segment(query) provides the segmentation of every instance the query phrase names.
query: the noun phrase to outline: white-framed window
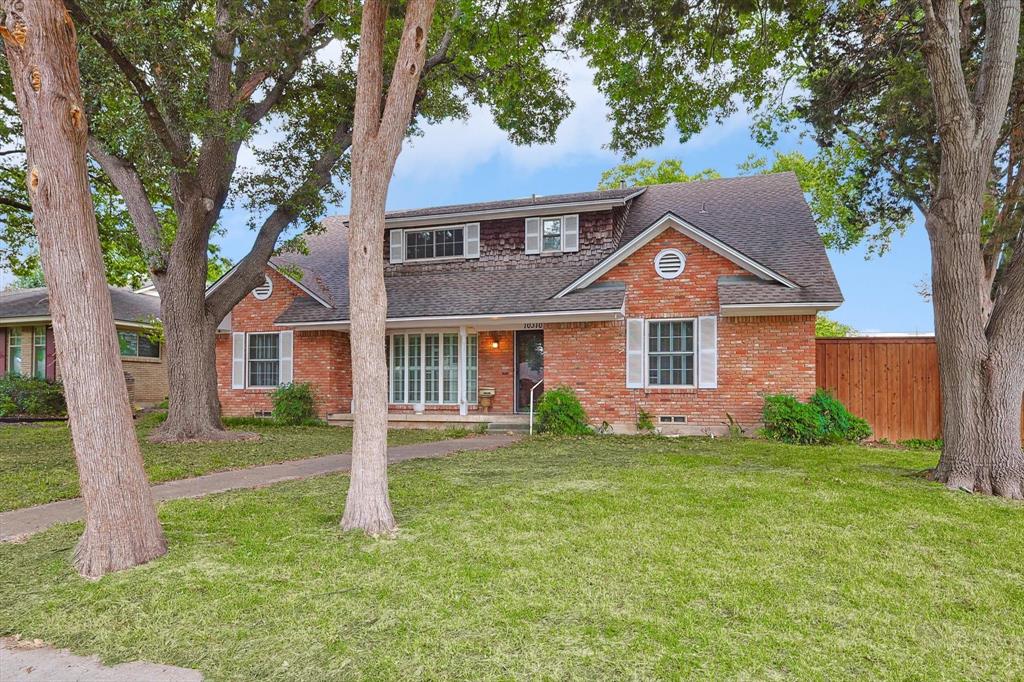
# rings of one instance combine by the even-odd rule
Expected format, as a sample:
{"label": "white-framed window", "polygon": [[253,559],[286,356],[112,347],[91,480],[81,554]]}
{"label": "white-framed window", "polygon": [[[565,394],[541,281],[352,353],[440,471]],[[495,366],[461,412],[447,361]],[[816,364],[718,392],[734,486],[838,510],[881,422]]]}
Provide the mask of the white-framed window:
{"label": "white-framed window", "polygon": [[270,333],[251,333],[247,335],[247,385],[251,387],[275,387],[280,385],[280,372],[281,357],[280,334],[276,332]]}
{"label": "white-framed window", "polygon": [[32,373],[33,377],[40,379],[46,379],[46,349],[47,345],[46,338],[46,326],[39,326],[34,328],[33,333],[33,358]]}
{"label": "white-framed window", "polygon": [[550,217],[541,219],[541,252],[558,252],[562,251],[562,224],[563,222],[561,217]]}
{"label": "white-framed window", "polygon": [[[386,344],[389,372],[389,402],[393,404],[458,404],[459,376],[459,332],[432,332],[404,331],[388,334]],[[477,404],[478,367],[477,354],[477,334],[467,334],[465,366],[466,376],[466,401],[471,404]]]}
{"label": "white-framed window", "polygon": [[405,230],[405,261],[464,257],[464,225],[410,230]]}
{"label": "white-framed window", "polygon": [[160,343],[152,340],[145,335],[132,331],[119,331],[118,333],[120,348],[120,353],[122,357],[160,358]]}
{"label": "white-framed window", "polygon": [[8,329],[7,371],[12,374],[23,374],[22,328],[17,327]]}
{"label": "white-framed window", "polygon": [[696,363],[695,319],[662,320],[648,320],[647,337],[647,382],[649,386],[692,387],[696,386]]}

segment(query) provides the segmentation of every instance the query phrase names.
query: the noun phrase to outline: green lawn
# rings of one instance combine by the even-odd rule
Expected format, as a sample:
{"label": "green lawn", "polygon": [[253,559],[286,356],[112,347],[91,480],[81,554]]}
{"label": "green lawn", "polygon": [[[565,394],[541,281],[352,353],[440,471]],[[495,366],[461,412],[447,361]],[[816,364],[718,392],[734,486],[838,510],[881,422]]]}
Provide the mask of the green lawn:
{"label": "green lawn", "polygon": [[115,662],[142,659],[201,669],[209,680],[294,679],[649,679],[1022,679],[1024,659],[1024,505],[952,492],[912,475],[935,462],[936,453],[876,449],[795,447],[747,441],[596,437],[579,440],[533,439],[499,451],[401,463],[391,468],[392,498],[401,529],[397,539],[376,541],[338,531],[348,477],[336,476],[165,504],[160,512],[171,547],[169,556],[143,567],[88,583],[71,572],[69,559],[80,525],[56,528],[22,545],[0,545],[0,634],[18,633]]}
{"label": "green lawn", "polygon": [[[264,420],[227,420],[232,428],[261,433],[260,441],[174,445],[159,445],[146,442],[145,437],[158,422],[158,415],[152,414],[141,419],[138,428],[147,471],[152,483],[196,476],[216,471],[246,467],[347,451],[351,446],[351,429],[323,426],[281,427]],[[77,472],[72,452],[69,429],[62,423],[38,423],[34,424],[0,424],[0,511],[76,497],[79,493]],[[391,430],[388,442],[396,445],[463,436],[467,431],[415,430]]]}

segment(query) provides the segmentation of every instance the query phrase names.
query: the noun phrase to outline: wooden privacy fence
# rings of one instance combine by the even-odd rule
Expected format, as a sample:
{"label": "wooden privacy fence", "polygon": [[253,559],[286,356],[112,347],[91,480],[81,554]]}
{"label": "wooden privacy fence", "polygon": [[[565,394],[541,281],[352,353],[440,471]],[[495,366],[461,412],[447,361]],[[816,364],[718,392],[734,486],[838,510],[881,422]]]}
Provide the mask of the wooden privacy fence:
{"label": "wooden privacy fence", "polygon": [[873,431],[873,438],[894,441],[913,439],[933,439],[941,437],[941,402],[937,348],[933,337],[855,337],[816,340],[816,373],[818,386],[832,392],[854,414],[867,420]]}

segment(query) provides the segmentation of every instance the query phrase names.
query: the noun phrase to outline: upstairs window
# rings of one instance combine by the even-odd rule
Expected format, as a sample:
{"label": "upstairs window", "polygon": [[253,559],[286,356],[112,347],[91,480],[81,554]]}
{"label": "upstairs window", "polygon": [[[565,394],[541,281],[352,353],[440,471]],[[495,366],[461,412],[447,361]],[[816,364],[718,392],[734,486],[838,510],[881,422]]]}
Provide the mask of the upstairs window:
{"label": "upstairs window", "polygon": [[547,252],[553,252],[562,251],[562,220],[559,216],[555,218],[544,218],[542,221],[542,251]]}
{"label": "upstairs window", "polygon": [[405,234],[406,244],[405,260],[415,260],[462,257],[464,253],[464,230],[463,226],[423,230],[407,230]]}

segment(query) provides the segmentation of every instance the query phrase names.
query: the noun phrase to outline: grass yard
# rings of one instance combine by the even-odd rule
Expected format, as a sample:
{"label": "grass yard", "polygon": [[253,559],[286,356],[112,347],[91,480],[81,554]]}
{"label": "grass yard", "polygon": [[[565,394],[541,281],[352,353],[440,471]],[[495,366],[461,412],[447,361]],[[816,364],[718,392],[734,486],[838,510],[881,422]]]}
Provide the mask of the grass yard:
{"label": "grass yard", "polygon": [[376,541],[337,530],[348,478],[336,476],[165,504],[160,512],[171,547],[169,555],[146,566],[88,583],[70,571],[70,554],[81,525],[58,527],[22,545],[0,545],[0,634],[22,634],[82,653],[97,653],[108,663],[140,659],[198,668],[211,680],[460,679],[564,678],[589,679],[1022,679],[1024,664],[1024,505],[947,491],[912,474],[935,463],[936,453],[845,447],[797,447],[747,441],[596,437],[578,440],[532,439],[499,451],[401,463],[391,468],[392,498],[401,529],[397,539]]}
{"label": "grass yard", "polygon": [[[247,442],[171,445],[147,443],[145,439],[151,429],[159,423],[159,414],[149,414],[138,421],[138,429],[147,472],[152,483],[197,476],[216,471],[241,468],[347,451],[351,448],[352,429],[327,426],[283,427],[264,420],[226,420],[230,428],[261,433],[258,442]],[[0,512],[79,496],[78,477],[71,446],[70,433],[65,423],[38,423],[34,424],[0,424]],[[388,442],[397,445],[464,436],[469,432],[459,430],[391,430]]]}

